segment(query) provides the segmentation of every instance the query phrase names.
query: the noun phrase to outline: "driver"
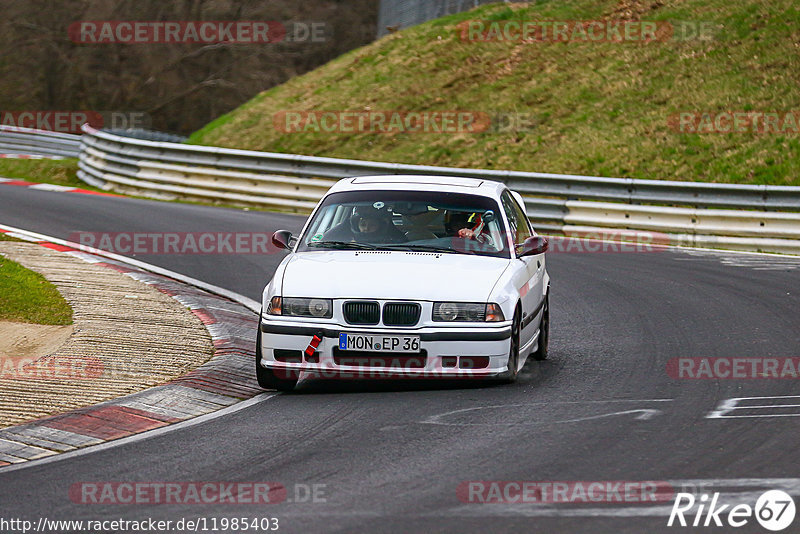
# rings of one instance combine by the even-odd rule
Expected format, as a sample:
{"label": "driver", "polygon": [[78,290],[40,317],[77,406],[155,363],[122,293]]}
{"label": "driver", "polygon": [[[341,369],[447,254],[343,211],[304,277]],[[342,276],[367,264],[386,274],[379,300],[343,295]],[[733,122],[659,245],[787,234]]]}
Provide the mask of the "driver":
{"label": "driver", "polygon": [[386,209],[378,209],[372,206],[357,206],[349,220],[345,221],[326,232],[324,239],[332,241],[354,241],[374,244],[379,243],[402,243],[407,241],[405,235],[395,227],[391,219],[391,215]]}

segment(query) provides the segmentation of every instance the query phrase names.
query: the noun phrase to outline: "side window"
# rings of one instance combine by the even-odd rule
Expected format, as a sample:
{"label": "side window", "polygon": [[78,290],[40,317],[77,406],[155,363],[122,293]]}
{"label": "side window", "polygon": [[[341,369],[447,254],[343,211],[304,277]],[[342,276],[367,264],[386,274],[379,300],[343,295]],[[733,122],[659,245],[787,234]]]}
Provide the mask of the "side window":
{"label": "side window", "polygon": [[502,205],[508,219],[509,225],[509,229],[512,239],[515,244],[520,244],[524,241],[525,237],[522,237],[527,231],[526,223],[524,219],[520,220],[519,210],[516,206],[516,203],[508,192],[506,190],[501,197]]}
{"label": "side window", "polygon": [[517,239],[515,240],[515,244],[522,244],[526,239],[530,238],[532,234],[529,220],[526,214],[516,201],[511,198],[517,218]]}
{"label": "side window", "polygon": [[502,205],[509,224],[509,232],[511,235],[513,240],[516,242],[516,225],[517,227],[516,215],[510,202],[510,199],[507,193],[504,193],[501,198]]}

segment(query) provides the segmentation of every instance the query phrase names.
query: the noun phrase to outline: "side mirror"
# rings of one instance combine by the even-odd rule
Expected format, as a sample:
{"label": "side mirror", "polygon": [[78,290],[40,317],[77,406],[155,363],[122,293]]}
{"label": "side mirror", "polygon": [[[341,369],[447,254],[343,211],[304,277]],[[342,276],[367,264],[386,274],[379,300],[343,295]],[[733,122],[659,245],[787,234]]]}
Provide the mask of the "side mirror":
{"label": "side mirror", "polygon": [[544,253],[548,249],[549,243],[545,237],[537,235],[527,238],[521,246],[521,249],[519,253],[519,257],[530,256]]}
{"label": "side mirror", "polygon": [[272,243],[276,246],[282,249],[290,249],[292,245],[289,243],[292,241],[293,237],[291,232],[287,230],[277,230],[272,236]]}

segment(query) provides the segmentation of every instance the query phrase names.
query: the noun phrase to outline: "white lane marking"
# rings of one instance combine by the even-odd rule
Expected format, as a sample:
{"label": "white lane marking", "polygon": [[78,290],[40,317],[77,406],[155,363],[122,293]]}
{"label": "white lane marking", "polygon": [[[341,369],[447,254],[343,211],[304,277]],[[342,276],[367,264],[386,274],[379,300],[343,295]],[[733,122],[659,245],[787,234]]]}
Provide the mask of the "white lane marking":
{"label": "white lane marking", "polygon": [[28,235],[12,232],[4,232],[4,235],[25,241],[29,242],[33,242],[37,243],[43,241],[40,239],[36,239],[28,236]]}
{"label": "white lane marking", "polygon": [[547,406],[558,405],[589,404],[622,403],[657,402],[672,402],[673,399],[614,399],[610,400],[538,402],[523,404],[514,404],[483,406],[473,407],[454,410],[429,416],[418,423],[423,424],[428,424],[444,426],[517,426],[551,424],[569,423],[585,421],[609,417],[639,413],[635,420],[647,420],[664,412],[660,410],[642,408],[595,415],[571,419],[525,422],[498,423],[494,422],[480,423],[447,422],[443,420],[451,416],[480,410],[536,406],[543,405]]}
{"label": "white lane marking", "polygon": [[722,265],[747,268],[762,271],[782,271],[800,269],[800,258],[793,256],[749,252],[743,251],[726,251],[703,249],[684,249],[679,247],[672,250],[677,253],[683,253],[684,257],[673,258],[677,261],[691,262],[701,259],[711,259],[718,260]]}
{"label": "white lane marking", "polygon": [[279,393],[262,393],[252,398],[204,415],[127,437],[90,446],[44,458],[10,466],[0,468],[0,476],[6,473],[57,462],[98,452],[116,447],[150,439],[164,434],[198,425],[215,419],[229,415],[266,401],[279,395]]}
{"label": "white lane marking", "polygon": [[58,160],[65,159],[61,156],[57,156],[32,154],[3,153],[0,153],[0,158],[11,159],[20,159],[39,160],[43,159]]}
{"label": "white lane marking", "polygon": [[124,256],[53,237],[1,224],[0,228],[31,239],[50,242],[111,259],[137,267],[141,269],[174,279],[202,289],[211,293],[228,298],[246,307],[258,315],[261,309],[261,304],[254,300],[234,292],[170,270]]}
{"label": "white lane marking", "polygon": [[717,249],[697,247],[679,246],[670,246],[666,247],[678,252],[684,252],[691,255],[711,254],[722,255],[727,255],[743,257],[755,257],[781,259],[800,259],[800,256],[784,254],[735,250]]}
{"label": "white lane marking", "polygon": [[29,189],[33,189],[50,191],[61,192],[65,192],[72,191],[76,189],[75,187],[58,185],[54,184],[41,183],[30,186],[29,185]]}
{"label": "white lane marking", "polygon": [[800,396],[767,396],[763,397],[749,397],[731,398],[722,400],[715,409],[705,416],[709,419],[753,418],[788,417],[800,417],[800,413],[769,413],[738,415],[727,415],[732,412],[759,409],[767,410],[772,409],[798,408],[800,405],[788,403],[766,404],[753,405],[741,404],[742,401],[757,400],[800,400]]}
{"label": "white lane marking", "polygon": [[632,410],[622,411],[605,414],[565,420],[553,421],[555,423],[563,423],[578,422],[598,419],[622,415],[627,415],[637,413],[639,415],[633,419],[640,420],[648,420],[657,415],[663,414],[662,410],[650,409],[636,409]]}

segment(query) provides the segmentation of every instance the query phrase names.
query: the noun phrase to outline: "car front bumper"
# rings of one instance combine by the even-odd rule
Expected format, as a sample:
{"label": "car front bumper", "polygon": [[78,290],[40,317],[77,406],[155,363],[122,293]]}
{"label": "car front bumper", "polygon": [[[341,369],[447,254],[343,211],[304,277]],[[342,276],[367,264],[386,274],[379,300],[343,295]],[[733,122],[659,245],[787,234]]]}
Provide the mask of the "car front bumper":
{"label": "car front bumper", "polygon": [[[296,372],[301,370],[314,376],[333,378],[388,378],[476,378],[497,376],[507,371],[511,332],[511,322],[472,328],[427,326],[415,329],[367,328],[349,325],[323,324],[285,320],[272,321],[261,318],[261,340],[262,366],[278,371]],[[420,336],[420,353],[387,353],[339,351],[339,333],[379,335]],[[298,361],[277,361],[275,349],[285,354],[290,350]],[[315,350],[306,352],[314,336],[322,338]]]}

